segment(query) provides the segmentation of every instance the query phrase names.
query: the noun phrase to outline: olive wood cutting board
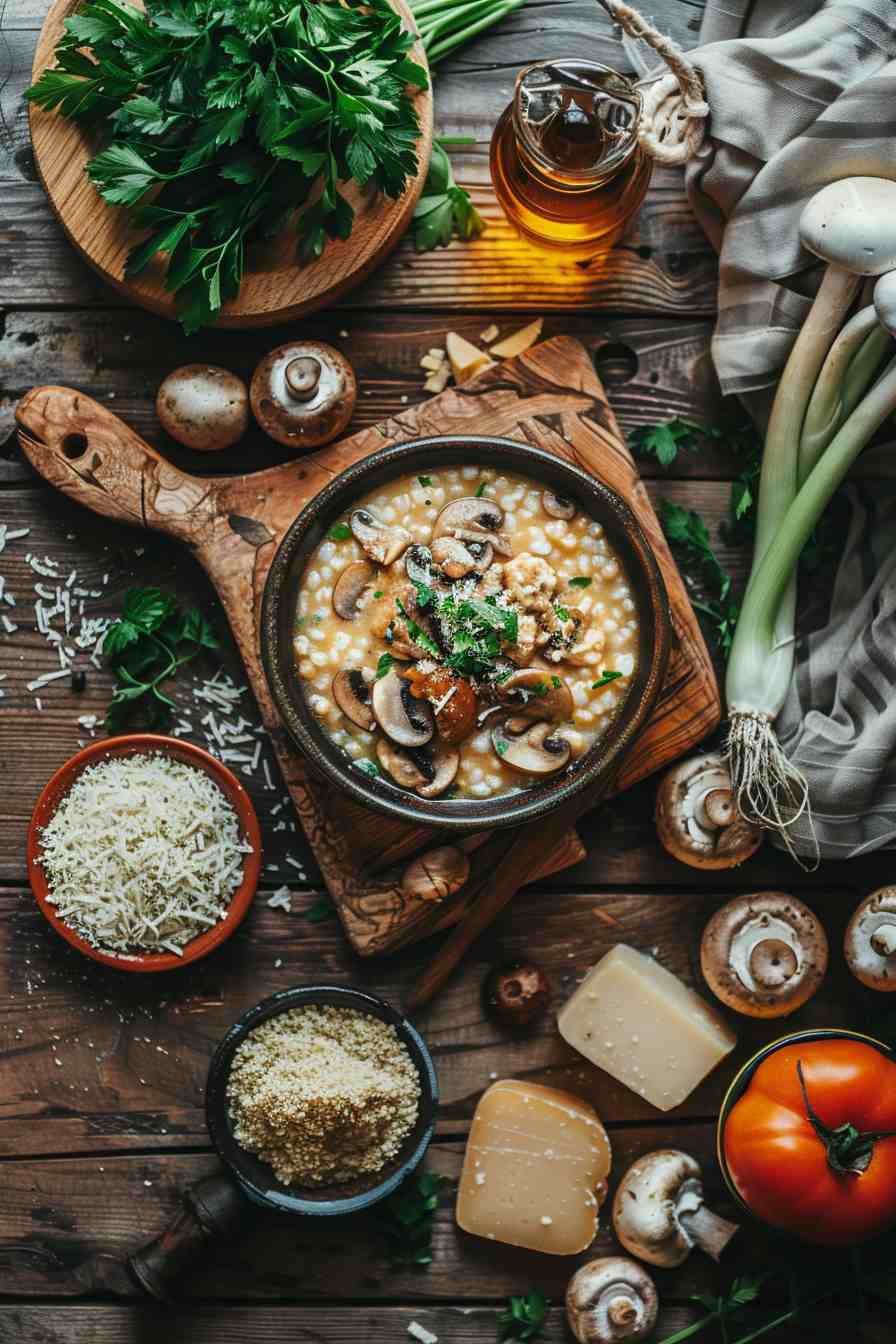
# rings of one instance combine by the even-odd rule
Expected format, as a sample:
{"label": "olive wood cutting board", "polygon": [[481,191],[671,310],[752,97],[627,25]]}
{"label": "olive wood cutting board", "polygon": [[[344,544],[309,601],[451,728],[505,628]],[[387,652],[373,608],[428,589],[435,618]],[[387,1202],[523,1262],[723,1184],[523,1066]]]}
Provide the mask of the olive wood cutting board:
{"label": "olive wood cutting board", "polygon": [[[390,951],[458,918],[464,907],[464,890],[447,900],[405,895],[399,882],[409,859],[446,840],[445,833],[404,823],[364,809],[311,774],[276,715],[260,658],[258,628],[265,578],[279,541],[304,504],[340,471],[379,448],[420,436],[473,432],[520,439],[572,461],[616,490],[630,505],[655,551],[669,594],[674,633],[667,678],[650,721],[621,762],[608,792],[621,791],[686,752],[718,724],[721,704],[711,662],[677,569],[586,349],[572,339],[559,336],[389,420],[303,458],[263,472],[238,477],[200,478],[185,474],[163,458],[108,409],[80,393],[61,387],[34,388],[16,410],[25,452],[35,469],[67,495],[101,515],[174,536],[189,546],[214,583],[228,617],[297,812],[354,949],[363,956]],[[572,830],[542,858],[532,880],[576,862],[584,855],[577,835]],[[469,852],[480,848],[489,837],[484,833],[460,841]]]}
{"label": "olive wood cutting board", "polygon": [[[425,181],[432,146],[433,97],[431,88],[412,93],[421,131],[417,147],[418,169],[399,199],[393,200],[351,183],[343,184],[343,193],[356,212],[355,223],[349,240],[329,240],[319,258],[297,267],[295,229],[289,227],[268,243],[253,244],[248,250],[248,265],[238,295],[223,306],[216,326],[235,328],[270,326],[296,318],[332,302],[370,274],[400,240],[408,226]],[[71,243],[94,270],[128,300],[167,318],[176,316],[174,297],[164,289],[164,267],[158,256],[136,277],[124,276],[128,252],[147,235],[132,229],[126,211],[104,201],[86,175],[85,164],[102,145],[96,133],[58,114],[29,103],[29,120],[35,164],[51,205]],[[81,0],[55,0],[46,16],[37,44],[32,71],[34,82],[51,64],[67,18],[78,10]],[[413,30],[413,19],[403,0],[391,0],[407,27]],[[419,41],[412,50],[414,60],[426,69],[427,61]]]}

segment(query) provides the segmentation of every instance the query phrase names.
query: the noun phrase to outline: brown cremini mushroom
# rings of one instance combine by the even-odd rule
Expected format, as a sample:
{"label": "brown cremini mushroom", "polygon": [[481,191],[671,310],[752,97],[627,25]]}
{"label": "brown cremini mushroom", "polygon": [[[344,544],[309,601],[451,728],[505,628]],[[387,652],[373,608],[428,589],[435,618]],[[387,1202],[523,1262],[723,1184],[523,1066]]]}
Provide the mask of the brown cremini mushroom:
{"label": "brown cremini mushroom", "polygon": [[339,709],[356,726],[369,732],[376,728],[376,720],[371,707],[371,692],[369,683],[360,669],[345,669],[336,673],[331,684],[333,697]]}
{"label": "brown cremini mushroom", "polygon": [[741,864],[760,847],[762,831],[748,822],[738,813],[732,792],[730,775],[724,758],[715,752],[677,763],[661,780],[657,794],[655,820],[658,836],[665,849],[677,859],[691,866],[707,869],[727,869]]}
{"label": "brown cremini mushroom", "polygon": [[486,1013],[507,1027],[520,1027],[530,1025],[545,1013],[550,1004],[551,986],[545,973],[536,963],[517,961],[491,969],[483,984],[483,1001]]}
{"label": "brown cremini mushroom", "polygon": [[571,719],[574,711],[573,697],[567,683],[557,675],[542,668],[532,667],[517,669],[496,686],[496,691],[502,701],[509,701],[513,706],[514,719],[523,721],[544,720],[559,722]]}
{"label": "brown cremini mushroom", "polygon": [[824,929],[812,911],[801,901],[782,892],[766,891],[733,899],[716,911],[706,926],[701,941],[701,967],[708,986],[722,1002],[739,1013],[758,1018],[774,1018],[789,1015],[805,1003],[817,990],[827,969],[828,947]]}
{"label": "brown cremini mushroom", "polygon": [[553,724],[541,721],[530,728],[527,720],[520,725],[523,730],[517,734],[507,731],[508,725],[499,725],[492,730],[492,743],[495,754],[507,765],[518,772],[538,776],[547,776],[565,767],[570,758],[571,750],[568,740],[562,736],[553,734]]}
{"label": "brown cremini mushroom", "polygon": [[343,431],[351,419],[357,398],[357,383],[351,365],[338,350],[320,341],[291,341],[274,349],[258,364],[251,381],[250,395],[253,414],[262,429],[274,440],[288,447],[312,448],[328,442]]}
{"label": "brown cremini mushroom", "polygon": [[500,531],[505,519],[504,509],[494,501],[480,497],[471,496],[453,500],[443,507],[436,519],[432,532],[434,551],[436,541],[443,537],[451,537],[469,543],[487,545],[501,554],[513,555],[513,547],[509,537]]}
{"label": "brown cremini mushroom", "polygon": [[469,878],[470,862],[465,852],[456,846],[440,846],[415,858],[405,869],[400,884],[402,891],[407,897],[430,901],[440,901],[460,890]]}
{"label": "brown cremini mushroom", "polygon": [[896,992],[896,886],[881,887],[867,897],[856,909],[847,928],[844,941],[844,953],[851,973],[866,986],[877,991]]}
{"label": "brown cremini mushroom", "polygon": [[613,1207],[613,1225],[619,1241],[633,1255],[649,1263],[666,1268],[678,1266],[686,1260],[695,1245],[717,1260],[738,1230],[736,1225],[708,1210],[704,1200],[700,1166],[691,1156],[679,1150],[661,1149],[650,1153],[632,1163],[618,1186]]}
{"label": "brown cremini mushroom", "polygon": [[194,450],[204,452],[219,451],[236,443],[246,431],[249,421],[249,396],[244,381],[227,369],[208,364],[190,364],[176,369],[165,378],[159,387],[156,400],[156,411],[163,429],[179,443]]}
{"label": "brown cremini mushroom", "polygon": [[372,589],[376,574],[376,566],[366,561],[358,561],[350,564],[344,569],[334,584],[332,595],[332,606],[337,615],[343,619],[351,621],[356,619],[360,613],[363,600]]}
{"label": "brown cremini mushroom", "polygon": [[415,699],[407,682],[399,676],[395,669],[391,668],[385,675],[376,679],[373,685],[371,700],[373,712],[382,730],[393,742],[405,747],[419,747],[430,741],[435,730],[433,710],[427,701]]}
{"label": "brown cremini mushroom", "polygon": [[364,508],[355,508],[350,515],[349,526],[353,536],[368,556],[378,565],[388,566],[401,555],[411,543],[413,539],[410,533],[401,526],[381,520],[372,510]]}
{"label": "brown cremini mushroom", "polygon": [[549,490],[544,490],[541,497],[542,507],[549,516],[556,519],[570,520],[575,516],[576,508],[574,502]]}
{"label": "brown cremini mushroom", "polygon": [[622,1341],[636,1342],[645,1339],[653,1330],[658,1316],[658,1295],[652,1279],[642,1265],[627,1257],[609,1256],[589,1261],[571,1277],[566,1294],[566,1309],[569,1326],[579,1344],[618,1344]]}

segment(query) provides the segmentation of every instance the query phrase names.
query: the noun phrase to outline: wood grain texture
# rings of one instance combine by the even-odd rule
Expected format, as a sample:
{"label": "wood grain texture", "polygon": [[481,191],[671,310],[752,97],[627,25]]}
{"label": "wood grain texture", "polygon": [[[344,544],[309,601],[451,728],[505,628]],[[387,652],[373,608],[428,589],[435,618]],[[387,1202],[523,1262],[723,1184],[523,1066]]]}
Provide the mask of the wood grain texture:
{"label": "wood grain texture", "polygon": [[[4,1007],[0,1027],[0,1159],[54,1154],[173,1150],[207,1144],[202,1100],[208,1063],[217,1042],[236,1018],[265,996],[314,978],[345,980],[399,1003],[432,957],[432,944],[414,946],[386,960],[348,959],[338,921],[309,922],[313,894],[294,895],[292,914],[270,909],[260,893],[244,925],[224,947],[188,971],[154,978],[153,985],[88,962],[67,946],[44,921],[26,887],[0,892],[0,993]],[[432,1051],[440,1081],[439,1135],[464,1136],[481,1093],[495,1077],[521,1077],[586,1096],[610,1126],[663,1124],[684,1134],[689,1123],[712,1119],[737,1066],[786,1030],[835,1025],[871,1026],[883,1007],[849,975],[837,951],[857,897],[841,885],[801,892],[817,912],[831,939],[831,967],[817,995],[784,1024],[725,1015],[738,1036],[737,1050],[670,1116],[659,1116],[652,1106],[580,1057],[557,1035],[554,1014],[594,963],[621,940],[655,957],[692,988],[708,996],[698,965],[702,927],[731,889],[723,883],[695,889],[525,891],[479,941],[437,1001],[414,1016]],[[481,986],[490,967],[536,952],[553,988],[553,1011],[526,1032],[514,1032],[495,1023],[482,1010]]]}
{"label": "wood grain texture", "polygon": [[[295,230],[287,229],[269,244],[254,244],[248,249],[247,268],[237,296],[224,304],[216,324],[222,327],[265,327],[303,317],[337,299],[368,276],[394,247],[409,224],[427,174],[432,141],[433,99],[432,88],[411,93],[420,124],[417,170],[398,201],[347,183],[342,192],[356,214],[350,239],[329,240],[320,257],[300,267],[296,261]],[[128,254],[144,235],[131,230],[126,212],[103,201],[85,173],[85,165],[99,147],[96,138],[67,118],[31,103],[29,117],[35,166],[52,206],[71,244],[98,274],[129,301],[169,318],[177,315],[174,297],[164,289],[164,265],[157,256],[137,278],[125,275]],[[50,66],[67,17],[78,8],[80,0],[55,0],[43,24],[34,57],[32,80]],[[403,0],[391,0],[409,27],[414,25]],[[427,67],[421,43],[411,50],[417,62]]]}
{"label": "wood grain texture", "polygon": [[[106,517],[165,533],[189,546],[216,586],[299,816],[355,950],[367,955],[383,952],[433,928],[433,903],[408,897],[399,886],[401,869],[372,882],[356,864],[353,819],[342,819],[342,797],[328,785],[312,780],[278,721],[260,660],[257,625],[266,575],[277,544],[300,509],[335,473],[384,444],[428,434],[462,434],[471,426],[479,433],[518,437],[567,458],[599,477],[626,499],[640,521],[666,578],[675,634],[667,679],[649,724],[627,753],[613,785],[619,790],[654,771],[704,737],[718,722],[720,708],[714,674],[681,580],[585,349],[575,341],[559,337],[485,373],[461,392],[453,389],[395,419],[300,460],[253,476],[210,478],[187,475],[156,453],[106,408],[67,389],[35,389],[22,400],[17,413],[27,457],[41,474],[70,497]],[[408,827],[372,816],[378,842],[387,849]],[[236,517],[252,518],[263,541],[250,543],[231,521]],[[404,854],[426,845],[430,834],[421,826]],[[75,442],[78,456],[65,450]]]}

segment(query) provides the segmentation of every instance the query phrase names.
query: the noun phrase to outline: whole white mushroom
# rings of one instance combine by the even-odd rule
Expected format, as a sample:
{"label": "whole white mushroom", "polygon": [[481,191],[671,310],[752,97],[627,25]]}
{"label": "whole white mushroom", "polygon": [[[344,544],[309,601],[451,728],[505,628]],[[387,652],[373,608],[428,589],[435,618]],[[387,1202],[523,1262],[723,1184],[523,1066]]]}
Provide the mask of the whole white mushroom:
{"label": "whole white mushroom", "polygon": [[595,1259],[582,1266],[571,1278],[566,1295],[567,1320],[579,1344],[617,1344],[621,1341],[638,1341],[650,1334],[656,1323],[658,1311],[658,1298],[654,1282],[644,1268],[635,1261],[626,1257],[616,1256]]}

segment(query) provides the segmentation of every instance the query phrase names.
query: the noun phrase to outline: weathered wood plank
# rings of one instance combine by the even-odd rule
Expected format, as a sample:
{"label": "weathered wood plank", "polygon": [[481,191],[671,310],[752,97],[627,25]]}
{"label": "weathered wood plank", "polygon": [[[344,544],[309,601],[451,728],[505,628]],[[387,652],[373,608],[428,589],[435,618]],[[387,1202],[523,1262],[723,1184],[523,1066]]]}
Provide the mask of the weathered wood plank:
{"label": "weathered wood plank", "polygon": [[[148,1338],[164,1338],[171,1344],[252,1344],[261,1337],[269,1344],[378,1344],[405,1339],[410,1324],[414,1321],[451,1344],[494,1344],[498,1306],[469,1306],[443,1305],[336,1307],[326,1305],[280,1306],[170,1307],[91,1303],[87,1304],[0,1306],[0,1344],[144,1344]],[[856,1340],[856,1344],[890,1344],[889,1322],[870,1320],[858,1335],[852,1309],[833,1315],[827,1310],[823,1319],[833,1338]],[[655,1337],[661,1341],[698,1318],[701,1308],[662,1303]],[[561,1305],[551,1308],[541,1337],[545,1344],[568,1344],[569,1337]],[[774,1344],[804,1344],[814,1322],[808,1313],[797,1328],[775,1332]]]}
{"label": "weathered wood plank", "polygon": [[[388,1268],[372,1217],[319,1221],[260,1215],[241,1245],[216,1250],[211,1262],[191,1275],[185,1296],[212,1300],[241,1299],[320,1300],[335,1305],[353,1299],[459,1303],[500,1299],[536,1284],[558,1301],[575,1266],[591,1256],[611,1253],[616,1246],[611,1231],[602,1226],[589,1252],[579,1257],[542,1256],[462,1234],[453,1217],[453,1189],[443,1196],[434,1224],[432,1265],[425,1272]],[[69,1298],[91,1293],[95,1285],[90,1260],[96,1254],[119,1258],[160,1231],[174,1211],[185,1187],[217,1168],[217,1158],[208,1153],[4,1162],[0,1187],[0,1295]],[[679,1271],[659,1272],[660,1291],[680,1301],[712,1281],[714,1270],[707,1258],[695,1255]],[[668,1130],[641,1128],[613,1133],[614,1181],[637,1156],[667,1141]],[[713,1127],[704,1123],[687,1128],[687,1147],[707,1167],[710,1196],[723,1213],[732,1209],[712,1176]],[[464,1145],[439,1142],[431,1147],[426,1165],[456,1182]]]}
{"label": "weathered wood plank", "polygon": [[[197,344],[176,326],[138,310],[87,310],[62,312],[18,310],[8,312],[0,332],[0,443],[13,428],[15,400],[33,385],[50,381],[76,387],[103,401],[183,469],[201,473],[262,468],[287,459],[290,454],[253,428],[235,448],[220,454],[189,454],[160,431],[154,409],[156,388],[171,368],[198,358]],[[677,416],[706,424],[719,422],[733,411],[722,404],[709,355],[710,322],[666,319],[609,319],[596,314],[566,313],[546,316],[544,335],[575,335],[592,353],[616,414],[625,430]],[[491,320],[491,314],[430,316],[366,311],[315,316],[314,334],[339,346],[354,365],[362,388],[351,430],[384,420],[427,398],[419,361],[430,347],[442,347],[449,328],[476,342]],[[208,332],[203,336],[201,357],[248,378],[263,354],[295,333],[291,327],[259,332]],[[708,477],[731,476],[738,468],[736,458],[710,443],[699,453],[682,454],[672,474]],[[512,314],[496,315],[502,335],[517,329],[525,319]],[[645,476],[659,473],[654,460],[642,462]]]}
{"label": "weathered wood plank", "polygon": [[[245,925],[220,951],[189,970],[160,977],[135,977],[98,967],[64,945],[39,914],[27,889],[0,892],[0,1156],[170,1148],[206,1143],[202,1106],[206,1068],[216,1043],[236,1017],[266,995],[297,983],[319,980],[350,981],[399,1004],[432,953],[426,944],[386,960],[351,959],[337,922],[312,923],[305,916],[313,897],[297,894],[292,915],[268,908],[260,894]],[[583,1060],[557,1036],[553,1012],[522,1035],[500,1028],[483,1014],[481,985],[489,967],[520,956],[536,957],[552,980],[556,1009],[588,968],[619,940],[651,953],[690,985],[701,988],[698,948],[702,929],[719,900],[719,887],[686,890],[524,893],[473,949],[452,981],[418,1020],[434,1054],[441,1084],[440,1133],[465,1133],[479,1096],[495,1076],[521,1076],[580,1092],[613,1124],[671,1123],[714,1116],[737,1063],[781,1033],[781,1024],[731,1018],[740,1042],[736,1052],[672,1117],[661,1117],[651,1106]],[[842,887],[807,895],[827,925],[833,945],[832,968],[818,996],[787,1021],[794,1028],[858,1023],[868,1002],[836,953],[853,901]]]}

